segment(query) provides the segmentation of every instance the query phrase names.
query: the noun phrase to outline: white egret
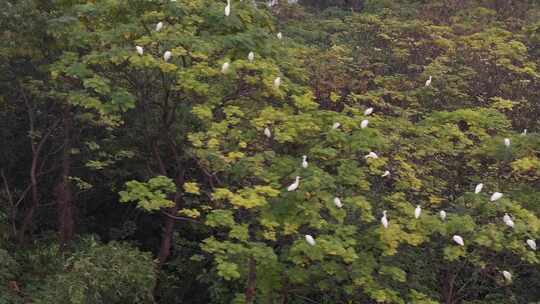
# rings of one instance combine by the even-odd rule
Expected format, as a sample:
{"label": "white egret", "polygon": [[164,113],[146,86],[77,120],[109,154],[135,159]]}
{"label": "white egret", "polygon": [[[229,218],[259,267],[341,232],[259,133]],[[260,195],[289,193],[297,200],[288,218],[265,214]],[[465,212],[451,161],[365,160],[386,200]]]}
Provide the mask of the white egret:
{"label": "white egret", "polygon": [[417,205],[414,213],[415,219],[418,219],[420,217],[421,213],[421,209],[420,205]]}
{"label": "white egret", "polygon": [[144,50],[143,47],[139,46],[136,46],[136,50],[139,55],[142,56],[144,54]]}
{"label": "white egret", "polygon": [[361,123],[361,125],[360,125],[362,129],[366,128],[368,126],[369,122],[369,120],[362,120]]}
{"label": "white egret", "polygon": [[335,207],[342,208],[343,206],[343,205],[339,197],[335,197],[334,200],[334,204],[337,206]]}
{"label": "white egret", "polygon": [[441,220],[445,221],[443,220],[445,220],[447,215],[445,211],[443,210],[440,211],[440,216]]}
{"label": "white egret", "polygon": [[381,176],[381,177],[385,177],[390,175],[390,171],[386,170]]}
{"label": "white egret", "polygon": [[288,186],[287,190],[290,192],[290,191],[294,191],[298,188],[299,184],[300,178],[301,177],[297,176],[296,175],[295,182]]}
{"label": "white egret", "polygon": [[277,33],[277,37],[280,41],[282,38],[282,33],[280,32]]}
{"label": "white egret", "polygon": [[509,138],[505,138],[504,140],[504,144],[507,148],[508,147],[510,146],[510,142],[511,143]]}
{"label": "white egret", "polygon": [[305,235],[305,239],[308,244],[312,246],[315,246],[316,244],[316,242],[314,238],[310,235]]}
{"label": "white egret", "polygon": [[475,194],[477,194],[481,192],[483,188],[483,183],[480,183],[476,185],[475,190]]}
{"label": "white egret", "polygon": [[265,126],[264,133],[267,138],[270,138],[272,135],[270,130],[267,126],[266,128]]}
{"label": "white egret", "polygon": [[281,79],[280,77],[276,77],[274,81],[274,86],[277,88],[279,88],[281,84]]}
{"label": "white egret", "polygon": [[230,14],[231,9],[231,5],[230,0],[227,0],[227,5],[226,5],[224,10],[225,16],[229,16]]}
{"label": "white egret", "polygon": [[506,271],[502,271],[502,274],[505,279],[510,282],[512,281],[512,274],[509,272],[505,270]]}
{"label": "white egret", "polygon": [[251,62],[253,62],[255,54],[251,51],[252,52],[249,52],[248,56],[248,60]]}
{"label": "white egret", "polygon": [[385,209],[383,212],[383,217],[381,218],[381,222],[384,228],[388,228],[389,223],[387,217],[387,212]]}
{"label": "white egret", "polygon": [[457,243],[458,245],[463,246],[464,246],[464,242],[462,237],[458,235],[454,235],[453,237],[453,241]]}
{"label": "white egret", "polygon": [[230,63],[228,62],[224,62],[226,63],[223,63],[221,71],[221,73],[226,74],[228,72],[230,65]]}
{"label": "white egret", "polygon": [[342,125],[338,122],[335,122],[332,127],[332,129],[337,129]]}
{"label": "white egret", "polygon": [[160,22],[156,24],[155,32],[156,31],[160,31],[163,27],[163,22]]}
{"label": "white egret", "polygon": [[509,220],[504,223],[511,228],[515,227],[514,226],[514,223],[512,219]]}
{"label": "white egret", "polygon": [[511,220],[511,217],[507,214],[509,213],[505,213],[503,217],[503,221],[506,222]]}
{"label": "white egret", "polygon": [[371,107],[369,108],[368,108],[364,111],[364,115],[368,116],[368,115],[372,114],[374,109]]}
{"label": "white egret", "polygon": [[526,242],[529,247],[533,250],[536,251],[537,248],[536,241],[532,239],[528,239]]}
{"label": "white egret", "polygon": [[163,56],[163,57],[166,62],[170,60],[172,56],[172,55],[171,51],[166,51]]}
{"label": "white egret", "polygon": [[378,159],[378,155],[374,152],[369,152],[365,157],[365,159],[371,158],[376,159]]}
{"label": "white egret", "polygon": [[425,82],[425,86],[427,87],[431,85],[432,80],[432,76],[429,76],[429,79]]}
{"label": "white egret", "polygon": [[308,156],[304,155],[302,157],[302,162],[301,164],[303,168],[307,168],[308,166],[307,157]]}
{"label": "white egret", "polygon": [[527,129],[524,129],[522,133],[520,134],[523,136],[527,135]]}
{"label": "white egret", "polygon": [[494,192],[490,198],[490,201],[494,202],[503,197],[503,194],[499,192]]}

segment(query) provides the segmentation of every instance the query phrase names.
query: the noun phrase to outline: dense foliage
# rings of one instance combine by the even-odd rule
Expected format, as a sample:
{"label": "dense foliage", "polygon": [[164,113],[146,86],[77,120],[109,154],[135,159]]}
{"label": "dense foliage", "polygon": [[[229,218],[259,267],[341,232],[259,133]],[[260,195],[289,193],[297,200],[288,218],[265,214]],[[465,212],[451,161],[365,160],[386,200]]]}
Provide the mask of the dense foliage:
{"label": "dense foliage", "polygon": [[540,233],[540,3],[524,0],[323,0],[319,1],[113,0],[8,0],[0,14],[0,269],[0,303],[457,303],[540,303],[540,256],[535,250]]}

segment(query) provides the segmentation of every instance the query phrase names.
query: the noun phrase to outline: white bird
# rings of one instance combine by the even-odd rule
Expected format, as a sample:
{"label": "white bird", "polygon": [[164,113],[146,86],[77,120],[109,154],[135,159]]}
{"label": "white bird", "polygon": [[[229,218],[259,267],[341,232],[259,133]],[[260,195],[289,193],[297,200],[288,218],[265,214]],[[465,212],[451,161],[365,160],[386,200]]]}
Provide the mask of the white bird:
{"label": "white bird", "polygon": [[537,248],[536,241],[532,239],[528,239],[526,242],[529,247],[533,250],[536,251]]}
{"label": "white bird", "polygon": [[515,227],[514,226],[514,224],[513,220],[509,219],[511,220],[505,221],[505,224],[511,228]]}
{"label": "white bird", "polygon": [[429,76],[429,78],[425,83],[425,85],[426,87],[431,85],[432,80],[432,76]]}
{"label": "white bird", "polygon": [[374,109],[371,107],[369,108],[368,108],[364,111],[364,115],[368,116],[368,115],[372,114]]}
{"label": "white bird", "polygon": [[443,210],[440,211],[440,216],[441,220],[445,221],[443,220],[445,220],[447,215],[445,211]]}
{"label": "white bird", "polygon": [[523,136],[527,135],[527,129],[524,129],[522,133],[520,134]]}
{"label": "white bird", "polygon": [[316,244],[316,242],[314,238],[310,235],[305,235],[305,239],[308,244],[312,246],[315,246]]}
{"label": "white bird", "polygon": [[364,157],[367,159],[369,158],[378,159],[378,155],[374,152],[370,152]]}
{"label": "white bird", "polygon": [[510,146],[510,142],[511,143],[509,138],[505,138],[504,140],[504,144],[507,148],[508,147]]}
{"label": "white bird", "polygon": [[504,222],[511,221],[511,217],[507,214],[509,213],[505,213],[503,217],[503,220]]}
{"label": "white bird", "polygon": [[301,177],[297,176],[296,175],[295,182],[288,186],[287,190],[290,191],[294,191],[298,188],[299,184],[300,178]]}
{"label": "white bird", "polygon": [[160,31],[163,27],[163,22],[160,22],[156,24],[155,32],[156,31]]}
{"label": "white bird", "polygon": [[280,32],[277,33],[277,37],[280,41],[282,38],[282,33]]}
{"label": "white bird", "polygon": [[510,282],[511,280],[512,282],[512,274],[509,272],[505,270],[506,271],[502,271],[502,274],[505,279]]}
{"label": "white bird", "polygon": [[264,133],[267,138],[270,138],[272,135],[270,130],[267,126],[266,128],[265,126]]}
{"label": "white bird", "polygon": [[388,228],[389,223],[387,217],[387,212],[385,209],[383,212],[383,217],[381,218],[381,222],[384,228]]}
{"label": "white bird", "polygon": [[342,208],[343,205],[339,197],[335,197],[334,200],[334,204],[337,206],[335,207]]}
{"label": "white bird", "polygon": [[342,125],[338,122],[335,122],[332,127],[332,129],[337,129]]}
{"label": "white bird", "polygon": [[142,56],[144,54],[144,50],[143,47],[139,46],[136,46],[136,50],[139,55]]}
{"label": "white bird", "polygon": [[276,77],[274,81],[274,86],[277,88],[279,88],[281,84],[281,79],[280,77]]}
{"label": "white bird", "polygon": [[166,51],[163,56],[163,57],[166,62],[169,61],[172,56],[172,55],[171,51]]}
{"label": "white bird", "polygon": [[225,16],[229,16],[230,14],[231,7],[230,0],[227,0],[227,4],[224,10]]}
{"label": "white bird", "polygon": [[252,52],[249,52],[248,56],[248,60],[251,62],[253,62],[255,54],[251,51]]}
{"label": "white bird", "polygon": [[230,65],[230,63],[228,62],[224,62],[226,63],[223,63],[221,71],[223,74],[227,73],[229,69]]}
{"label": "white bird", "polygon": [[385,177],[390,175],[390,171],[386,170],[381,176],[381,177]]}
{"label": "white bird", "polygon": [[477,194],[481,192],[483,188],[483,183],[480,183],[476,185],[475,190],[475,194]]}
{"label": "white bird", "polygon": [[464,246],[464,242],[462,237],[458,235],[454,235],[453,237],[453,241],[460,245],[460,246]]}
{"label": "white bird", "polygon": [[414,213],[415,219],[418,219],[420,217],[421,213],[421,209],[420,205],[417,205]]}
{"label": "white bird", "polygon": [[307,157],[308,156],[304,155],[302,157],[302,162],[301,164],[303,168],[307,168],[308,166]]}
{"label": "white bird", "polygon": [[490,198],[490,201],[494,202],[503,197],[503,194],[499,192],[494,192]]}
{"label": "white bird", "polygon": [[369,122],[369,120],[362,120],[361,125],[360,125],[362,129],[366,128],[368,126]]}

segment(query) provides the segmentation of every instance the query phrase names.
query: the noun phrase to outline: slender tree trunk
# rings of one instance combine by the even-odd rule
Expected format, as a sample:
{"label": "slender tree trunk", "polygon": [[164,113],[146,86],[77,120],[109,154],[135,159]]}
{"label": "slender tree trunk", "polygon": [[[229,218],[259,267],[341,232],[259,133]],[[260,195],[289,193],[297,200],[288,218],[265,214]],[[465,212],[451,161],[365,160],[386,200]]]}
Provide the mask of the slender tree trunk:
{"label": "slender tree trunk", "polygon": [[54,189],[57,205],[58,229],[60,240],[60,250],[63,251],[73,238],[74,233],[73,196],[69,181],[69,177],[71,169],[71,155],[70,157],[72,122],[70,116],[69,107],[66,107],[64,111],[64,146],[61,164],[61,175],[60,180]]}
{"label": "slender tree trunk", "polygon": [[443,276],[443,283],[442,281],[443,286],[442,295],[444,304],[454,304],[454,283],[456,275],[452,273],[449,271],[445,271],[444,275]]}
{"label": "slender tree trunk", "polygon": [[246,285],[245,296],[245,303],[248,304],[252,304],[255,298],[256,292],[256,262],[254,258],[250,256],[249,263],[248,268],[249,268],[248,272],[248,276]]}
{"label": "slender tree trunk", "polygon": [[31,203],[29,208],[25,215],[20,229],[18,238],[20,243],[23,243],[25,239],[25,233],[33,223],[33,217],[36,210],[39,204],[38,189],[36,173],[38,160],[38,156],[34,153],[32,157],[32,163],[30,172],[31,188]]}
{"label": "slender tree trunk", "polygon": [[[173,239],[174,227],[176,220],[170,216],[164,215],[164,225],[161,242],[160,249],[158,256],[158,269],[160,269],[170,256]],[[178,174],[175,180],[177,190],[173,196],[174,206],[164,211],[171,215],[175,216],[180,209],[181,202],[182,188],[184,181],[183,171],[178,173]]]}

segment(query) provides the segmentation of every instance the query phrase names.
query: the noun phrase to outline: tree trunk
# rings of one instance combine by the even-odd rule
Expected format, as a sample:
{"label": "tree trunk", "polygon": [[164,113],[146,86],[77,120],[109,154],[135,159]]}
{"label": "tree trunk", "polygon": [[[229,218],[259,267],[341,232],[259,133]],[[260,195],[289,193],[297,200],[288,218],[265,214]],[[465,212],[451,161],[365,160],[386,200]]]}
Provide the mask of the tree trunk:
{"label": "tree trunk", "polygon": [[252,304],[255,298],[256,292],[256,262],[254,258],[250,256],[249,263],[248,268],[249,268],[248,272],[248,276],[246,285],[245,296],[245,303],[248,304]]}
{"label": "tree trunk", "polygon": [[453,304],[454,302],[454,283],[456,275],[452,273],[449,271],[445,271],[445,272],[442,279],[442,292],[443,300],[444,304]]}
{"label": "tree trunk", "polygon": [[66,247],[71,241],[74,235],[73,196],[69,181],[69,177],[71,168],[71,161],[70,150],[72,123],[70,116],[69,107],[66,107],[64,111],[64,145],[61,166],[61,173],[60,180],[55,187],[54,192],[56,199],[57,206],[58,226],[60,250],[63,252]]}
{"label": "tree trunk", "polygon": [[30,172],[31,186],[31,203],[29,208],[25,215],[20,229],[18,238],[20,243],[23,243],[25,239],[25,233],[33,223],[33,217],[36,210],[39,204],[38,190],[36,173],[38,160],[38,155],[34,154],[32,158],[32,163]]}
{"label": "tree trunk", "polygon": [[[169,216],[164,215],[164,225],[161,242],[160,249],[158,257],[158,269],[160,269],[170,256],[173,238],[175,219]],[[182,190],[181,191],[184,181],[183,171],[181,171],[177,176],[175,180],[176,187],[177,189],[172,200],[176,204],[172,207],[167,209],[165,212],[171,215],[175,216],[180,209]]]}

